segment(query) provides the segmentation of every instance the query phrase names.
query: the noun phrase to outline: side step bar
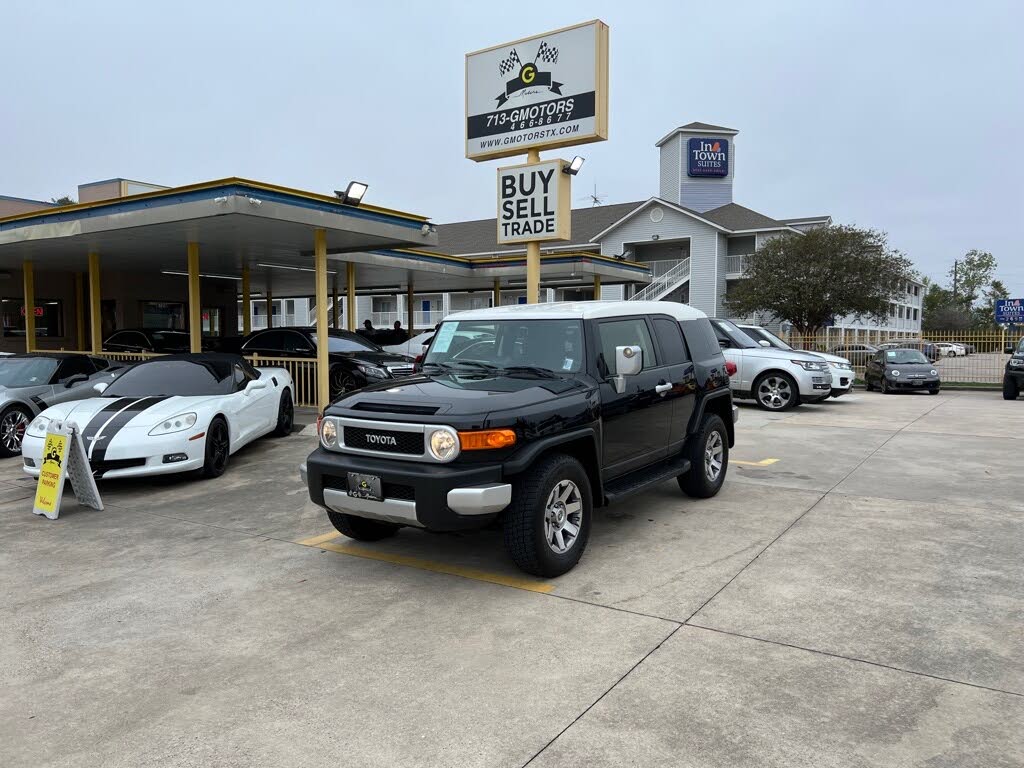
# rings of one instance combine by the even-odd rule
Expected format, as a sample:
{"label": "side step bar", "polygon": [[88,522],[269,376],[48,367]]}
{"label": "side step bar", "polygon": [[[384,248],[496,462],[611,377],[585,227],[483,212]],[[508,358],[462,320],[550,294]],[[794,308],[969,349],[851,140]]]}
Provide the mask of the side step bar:
{"label": "side step bar", "polygon": [[608,505],[648,489],[653,486],[674,478],[690,470],[691,464],[689,460],[678,456],[667,462],[662,462],[640,469],[614,480],[607,484],[604,490],[605,499]]}

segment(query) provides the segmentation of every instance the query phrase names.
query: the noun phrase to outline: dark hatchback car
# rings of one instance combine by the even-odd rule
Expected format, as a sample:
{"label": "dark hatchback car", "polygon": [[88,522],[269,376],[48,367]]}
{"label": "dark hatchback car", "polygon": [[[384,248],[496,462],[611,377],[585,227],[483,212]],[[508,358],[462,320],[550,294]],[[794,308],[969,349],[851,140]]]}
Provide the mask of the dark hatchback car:
{"label": "dark hatchback car", "polygon": [[[328,349],[330,368],[330,394],[332,398],[370,384],[410,375],[414,372],[414,357],[388,352],[375,343],[355,333],[333,328],[329,332]],[[283,327],[257,331],[237,342],[238,351],[245,356],[257,355],[282,358],[307,358],[315,361],[317,354],[317,335],[315,329],[307,327]]]}
{"label": "dark hatchback car", "polygon": [[[119,330],[110,335],[103,343],[103,350],[110,352],[158,353],[162,354],[185,353],[190,352],[190,335],[188,331],[169,329],[135,328]],[[204,351],[208,351],[212,346],[212,341],[204,337],[202,346]]]}
{"label": "dark hatchback car", "polygon": [[877,387],[883,394],[904,390],[926,390],[933,395],[939,393],[941,384],[938,372],[925,354],[916,349],[901,348],[881,350],[866,363],[864,376],[866,390],[871,391]]}

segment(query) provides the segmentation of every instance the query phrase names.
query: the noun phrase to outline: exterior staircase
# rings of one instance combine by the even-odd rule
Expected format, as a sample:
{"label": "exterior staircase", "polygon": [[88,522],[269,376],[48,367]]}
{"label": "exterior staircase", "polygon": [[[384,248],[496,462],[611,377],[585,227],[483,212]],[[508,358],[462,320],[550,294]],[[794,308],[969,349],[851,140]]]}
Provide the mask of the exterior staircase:
{"label": "exterior staircase", "polygon": [[654,279],[641,290],[637,292],[629,299],[639,301],[657,301],[676,290],[690,279],[690,257],[669,264],[664,271],[657,270],[658,262],[651,262]]}

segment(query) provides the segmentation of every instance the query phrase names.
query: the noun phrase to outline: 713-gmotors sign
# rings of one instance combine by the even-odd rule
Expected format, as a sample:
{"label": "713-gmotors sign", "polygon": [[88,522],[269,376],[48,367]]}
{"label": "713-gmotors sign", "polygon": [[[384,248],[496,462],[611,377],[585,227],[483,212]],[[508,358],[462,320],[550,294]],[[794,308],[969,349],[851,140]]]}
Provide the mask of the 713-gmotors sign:
{"label": "713-gmotors sign", "polygon": [[608,26],[597,20],[549,33],[481,50],[466,55],[466,157],[477,161],[524,153],[531,148],[553,148],[607,139],[608,47]]}
{"label": "713-gmotors sign", "polygon": [[498,195],[497,240],[500,244],[568,239],[570,235],[570,203],[571,197],[570,176],[562,171],[565,164],[561,159],[537,163],[498,168]]}

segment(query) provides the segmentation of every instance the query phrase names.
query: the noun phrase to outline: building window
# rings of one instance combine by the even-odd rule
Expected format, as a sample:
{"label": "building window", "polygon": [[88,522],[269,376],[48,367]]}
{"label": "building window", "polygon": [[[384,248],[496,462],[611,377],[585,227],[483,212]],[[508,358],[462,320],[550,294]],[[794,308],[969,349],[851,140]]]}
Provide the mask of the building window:
{"label": "building window", "polygon": [[920,286],[915,285],[913,290],[913,294],[916,298],[919,294]]}
{"label": "building window", "polygon": [[913,320],[916,321],[919,319],[919,311],[917,308],[913,309]]}
{"label": "building window", "polygon": [[[35,332],[37,338],[54,337],[63,337],[63,306],[61,301],[57,300],[37,299],[34,306]],[[0,318],[3,336],[25,338],[25,308],[23,300],[19,299],[0,299]]]}
{"label": "building window", "polygon": [[221,332],[221,307],[209,307],[202,309],[201,317],[202,321],[202,333],[206,335],[220,336]]}
{"label": "building window", "polygon": [[904,317],[904,308],[901,304],[897,309],[899,319],[903,319]]}
{"label": "building window", "polygon": [[142,301],[141,305],[142,313],[142,327],[146,328],[172,330],[186,330],[185,316],[186,316],[184,303],[174,302]]}

